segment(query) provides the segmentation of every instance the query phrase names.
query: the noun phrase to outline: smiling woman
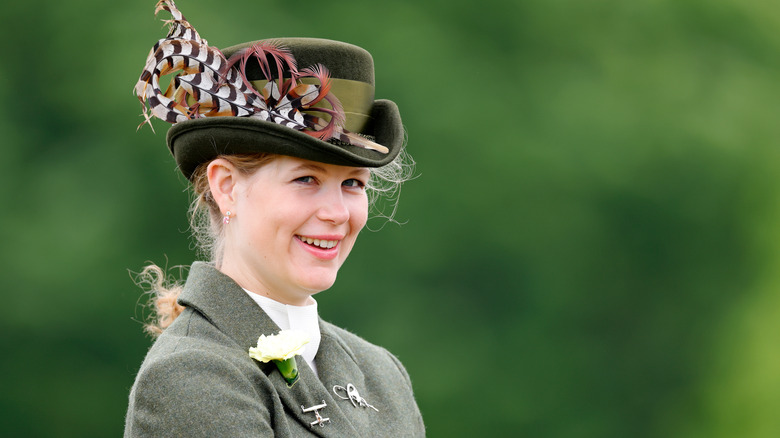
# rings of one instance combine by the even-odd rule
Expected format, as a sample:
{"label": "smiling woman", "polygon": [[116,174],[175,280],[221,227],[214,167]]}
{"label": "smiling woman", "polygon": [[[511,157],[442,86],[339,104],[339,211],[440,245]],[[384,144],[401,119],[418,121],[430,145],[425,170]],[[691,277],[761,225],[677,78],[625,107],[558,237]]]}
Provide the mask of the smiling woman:
{"label": "smiling woman", "polygon": [[[370,187],[383,191],[400,183],[405,172],[404,135],[397,107],[390,101],[373,99],[373,63],[367,51],[344,43],[310,39],[289,39],[253,42],[221,50],[209,46],[188,23],[170,0],[161,0],[157,7],[172,14],[170,34],[155,45],[135,89],[149,121],[152,116],[174,123],[166,139],[181,171],[190,180],[195,198],[192,210],[193,230],[211,261],[194,263],[183,286],[165,288],[162,269],[148,266],[142,279],[154,287],[156,316],[146,329],[158,337],[143,362],[131,392],[124,436],[424,436],[424,427],[407,372],[391,353],[319,318],[314,295],[330,288],[368,218]],[[159,89],[159,76],[176,73],[167,91]],[[287,354],[268,353],[268,345]]]}
{"label": "smiling woman", "polygon": [[223,255],[220,270],[248,290],[255,291],[283,304],[306,305],[313,303],[311,295],[331,287],[335,281],[337,272],[346,259],[367,219],[367,199],[364,187],[370,174],[367,169],[316,163],[295,157],[279,156],[249,175],[242,175],[227,159],[216,159],[207,166],[212,196],[221,211],[232,211],[230,226],[225,228]]}

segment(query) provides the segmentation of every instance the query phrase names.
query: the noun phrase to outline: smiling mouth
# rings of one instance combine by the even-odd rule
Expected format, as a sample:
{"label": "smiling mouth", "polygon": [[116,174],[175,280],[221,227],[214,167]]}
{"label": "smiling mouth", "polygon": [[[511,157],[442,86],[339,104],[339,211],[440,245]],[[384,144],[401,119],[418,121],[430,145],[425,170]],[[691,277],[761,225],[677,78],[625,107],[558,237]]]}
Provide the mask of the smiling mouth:
{"label": "smiling mouth", "polygon": [[330,249],[334,247],[338,244],[339,240],[332,240],[316,239],[304,236],[296,235],[296,238],[307,244],[315,246],[324,249]]}

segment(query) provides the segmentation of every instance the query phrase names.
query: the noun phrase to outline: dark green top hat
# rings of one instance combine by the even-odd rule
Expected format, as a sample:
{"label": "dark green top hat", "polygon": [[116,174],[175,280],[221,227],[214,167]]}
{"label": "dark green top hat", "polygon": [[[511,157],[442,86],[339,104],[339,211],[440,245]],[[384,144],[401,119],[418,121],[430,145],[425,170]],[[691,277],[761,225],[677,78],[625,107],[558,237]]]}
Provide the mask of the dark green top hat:
{"label": "dark green top hat", "polygon": [[[166,10],[172,14],[168,35],[157,42],[150,52],[145,67],[135,87],[135,92],[141,102],[146,123],[153,116],[174,124],[167,134],[167,143],[182,173],[189,179],[197,167],[221,155],[263,153],[288,155],[331,164],[361,167],[381,167],[391,162],[403,148],[404,132],[397,106],[390,100],[374,100],[374,69],[371,54],[357,46],[335,41],[306,38],[291,38],[250,42],[221,50],[209,46],[178,10],[172,0],[159,0],[156,11]],[[159,78],[173,74],[170,85],[163,91]]]}
{"label": "dark green top hat", "polygon": [[[374,71],[372,56],[364,49],[346,43],[328,40],[304,38],[274,39],[278,45],[288,48],[299,64],[304,66],[322,64],[330,71],[333,84],[332,92],[343,104],[347,119],[345,127],[352,132],[370,136],[375,142],[388,148],[390,152],[384,153],[340,142],[324,141],[286,126],[255,118],[239,117],[207,117],[183,121],[175,124],[167,133],[167,143],[182,173],[189,178],[198,165],[209,161],[221,154],[269,153],[293,156],[330,164],[361,167],[379,167],[387,164],[395,158],[403,146],[404,132],[399,111],[395,103],[388,100],[374,100]],[[246,78],[251,81],[265,81],[256,61],[247,65]],[[226,58],[254,43],[246,43],[222,50]]]}

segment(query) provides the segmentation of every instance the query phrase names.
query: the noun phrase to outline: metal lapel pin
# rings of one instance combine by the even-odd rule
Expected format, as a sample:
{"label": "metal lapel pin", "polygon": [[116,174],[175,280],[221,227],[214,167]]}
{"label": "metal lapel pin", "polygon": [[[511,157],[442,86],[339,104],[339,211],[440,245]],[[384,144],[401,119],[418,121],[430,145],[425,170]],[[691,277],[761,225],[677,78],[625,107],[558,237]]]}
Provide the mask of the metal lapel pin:
{"label": "metal lapel pin", "polygon": [[322,404],[313,406],[306,408],[301,404],[301,408],[304,413],[312,412],[313,411],[315,415],[316,420],[310,423],[310,426],[313,427],[318,424],[320,427],[324,427],[325,423],[329,423],[331,419],[327,418],[323,418],[319,412],[319,410],[324,409],[327,405],[323,399]]}
{"label": "metal lapel pin", "polygon": [[[353,384],[349,383],[348,384],[345,389],[345,387],[338,385],[334,385],[333,392],[340,398],[345,400],[349,399],[354,406],[368,407],[378,412],[380,411],[375,407],[367,402],[358,392],[356,388]],[[344,392],[344,395],[340,394]]]}

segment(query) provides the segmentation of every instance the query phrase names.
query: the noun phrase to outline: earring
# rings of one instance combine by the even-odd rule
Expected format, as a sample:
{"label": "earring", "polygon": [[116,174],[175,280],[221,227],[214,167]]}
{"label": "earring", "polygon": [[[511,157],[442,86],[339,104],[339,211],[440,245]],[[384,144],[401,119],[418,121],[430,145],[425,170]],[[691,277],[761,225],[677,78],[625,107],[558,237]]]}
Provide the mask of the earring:
{"label": "earring", "polygon": [[231,215],[232,214],[231,211],[227,211],[224,216],[223,219],[223,223],[226,224],[226,225],[230,223]]}

